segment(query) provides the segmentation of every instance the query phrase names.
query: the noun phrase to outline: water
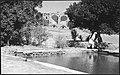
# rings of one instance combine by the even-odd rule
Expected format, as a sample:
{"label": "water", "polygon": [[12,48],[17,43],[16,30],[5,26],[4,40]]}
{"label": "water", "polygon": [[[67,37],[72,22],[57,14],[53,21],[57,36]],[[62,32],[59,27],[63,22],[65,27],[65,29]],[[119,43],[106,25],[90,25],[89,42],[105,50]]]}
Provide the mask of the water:
{"label": "water", "polygon": [[84,72],[92,74],[119,74],[119,57],[109,56],[111,55],[107,56],[109,55],[102,55],[95,53],[87,53],[83,51],[79,53],[70,54],[66,54],[57,56],[45,57],[41,57],[33,58],[31,59],[36,60],[42,62],[49,63],[65,67],[75,70]]}

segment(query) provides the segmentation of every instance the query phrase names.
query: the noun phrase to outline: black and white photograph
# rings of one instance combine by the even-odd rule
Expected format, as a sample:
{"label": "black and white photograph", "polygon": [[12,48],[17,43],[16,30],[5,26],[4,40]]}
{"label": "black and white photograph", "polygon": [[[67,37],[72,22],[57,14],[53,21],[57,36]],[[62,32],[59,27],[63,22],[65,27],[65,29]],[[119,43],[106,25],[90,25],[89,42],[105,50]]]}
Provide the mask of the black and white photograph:
{"label": "black and white photograph", "polygon": [[1,34],[1,74],[108,74],[119,75],[119,44],[120,10],[120,0],[0,0],[0,8]]}

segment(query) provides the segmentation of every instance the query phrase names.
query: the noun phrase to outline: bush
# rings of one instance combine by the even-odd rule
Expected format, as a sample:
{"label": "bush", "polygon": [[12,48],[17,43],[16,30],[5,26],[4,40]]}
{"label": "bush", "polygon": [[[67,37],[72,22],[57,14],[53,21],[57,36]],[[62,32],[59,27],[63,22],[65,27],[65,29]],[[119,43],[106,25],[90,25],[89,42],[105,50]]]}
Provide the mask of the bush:
{"label": "bush", "polygon": [[95,47],[101,49],[107,49],[109,45],[108,43],[104,42],[99,43],[95,42]]}
{"label": "bush", "polygon": [[47,39],[47,33],[44,31],[46,30],[41,27],[43,26],[36,26],[38,27],[34,27],[36,28],[31,31],[33,33],[32,36],[37,38],[39,43],[39,45],[44,41]]}
{"label": "bush", "polygon": [[68,43],[66,37],[62,35],[58,35],[55,39],[55,43],[57,48],[63,48],[68,47]]}
{"label": "bush", "polygon": [[113,35],[111,34],[115,34],[117,33],[113,30],[111,29],[113,28],[108,27],[108,25],[104,23],[105,24],[100,25],[101,31],[101,33],[106,34]]}
{"label": "bush", "polygon": [[73,41],[69,41],[69,42],[68,46],[71,47],[77,47],[82,48],[86,48],[86,44],[81,43],[76,41],[77,42]]}
{"label": "bush", "polygon": [[70,21],[69,21],[67,25],[69,28],[70,29],[72,29],[74,27],[74,23]]}
{"label": "bush", "polygon": [[[24,27],[21,31],[23,34],[21,34],[26,37],[26,41],[28,41],[28,44],[32,44],[33,45],[33,44],[36,45],[37,44],[37,45],[40,45],[41,43],[47,39],[47,33],[46,33],[44,28],[42,28],[42,26],[30,26],[30,27]],[[34,39],[34,42],[32,42],[32,39],[34,37],[35,39]],[[36,42],[38,42],[38,44]],[[36,40],[37,40],[37,41]],[[36,43],[36,44],[35,44]]]}

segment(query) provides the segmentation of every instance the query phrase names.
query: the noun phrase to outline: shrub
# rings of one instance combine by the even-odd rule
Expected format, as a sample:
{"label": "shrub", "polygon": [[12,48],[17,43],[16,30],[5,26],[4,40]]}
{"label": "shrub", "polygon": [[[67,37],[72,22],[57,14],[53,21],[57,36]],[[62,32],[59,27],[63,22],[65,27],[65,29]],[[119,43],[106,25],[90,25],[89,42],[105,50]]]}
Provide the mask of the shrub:
{"label": "shrub", "polygon": [[105,23],[101,25],[100,24],[101,32],[102,33],[111,35],[112,34],[116,34],[116,33],[113,29],[108,26],[108,24],[105,24]]}
{"label": "shrub", "polygon": [[[28,44],[32,44],[38,42],[37,46],[38,45],[39,45],[44,41],[47,39],[47,32],[46,34],[44,27],[43,29],[41,25],[39,26],[35,26],[25,27],[21,30],[23,34],[22,35],[26,37],[26,41],[28,41]],[[34,36],[35,40],[38,40],[36,42],[32,42],[31,40]]]}
{"label": "shrub", "polygon": [[44,31],[46,30],[41,27],[43,26],[36,26],[38,27],[34,27],[36,28],[31,31],[33,33],[32,36],[36,38],[37,38],[37,39],[39,43],[40,44],[47,39],[47,33]]}
{"label": "shrub", "polygon": [[77,42],[73,41],[69,41],[69,42],[68,46],[71,47],[77,47],[82,48],[86,48],[86,44],[81,43],[76,41]]}
{"label": "shrub", "polygon": [[70,29],[72,29],[74,27],[74,23],[70,21],[69,21],[67,25],[69,28]]}
{"label": "shrub", "polygon": [[108,48],[109,44],[105,42],[99,43],[95,42],[95,46],[100,49],[104,49]]}
{"label": "shrub", "polygon": [[68,47],[68,43],[66,37],[62,35],[58,35],[55,39],[55,43],[57,48],[63,48]]}

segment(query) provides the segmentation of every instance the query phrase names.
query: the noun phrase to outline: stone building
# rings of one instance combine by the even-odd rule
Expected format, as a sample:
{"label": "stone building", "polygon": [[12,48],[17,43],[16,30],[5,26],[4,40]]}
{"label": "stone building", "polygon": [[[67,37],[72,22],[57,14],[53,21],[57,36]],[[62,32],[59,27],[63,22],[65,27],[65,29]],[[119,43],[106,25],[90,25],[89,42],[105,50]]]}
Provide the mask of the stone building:
{"label": "stone building", "polygon": [[68,16],[63,13],[41,13],[44,15],[42,15],[45,21],[45,24],[51,25],[49,26],[56,25],[57,27],[66,26],[67,28],[67,24],[69,20]]}

